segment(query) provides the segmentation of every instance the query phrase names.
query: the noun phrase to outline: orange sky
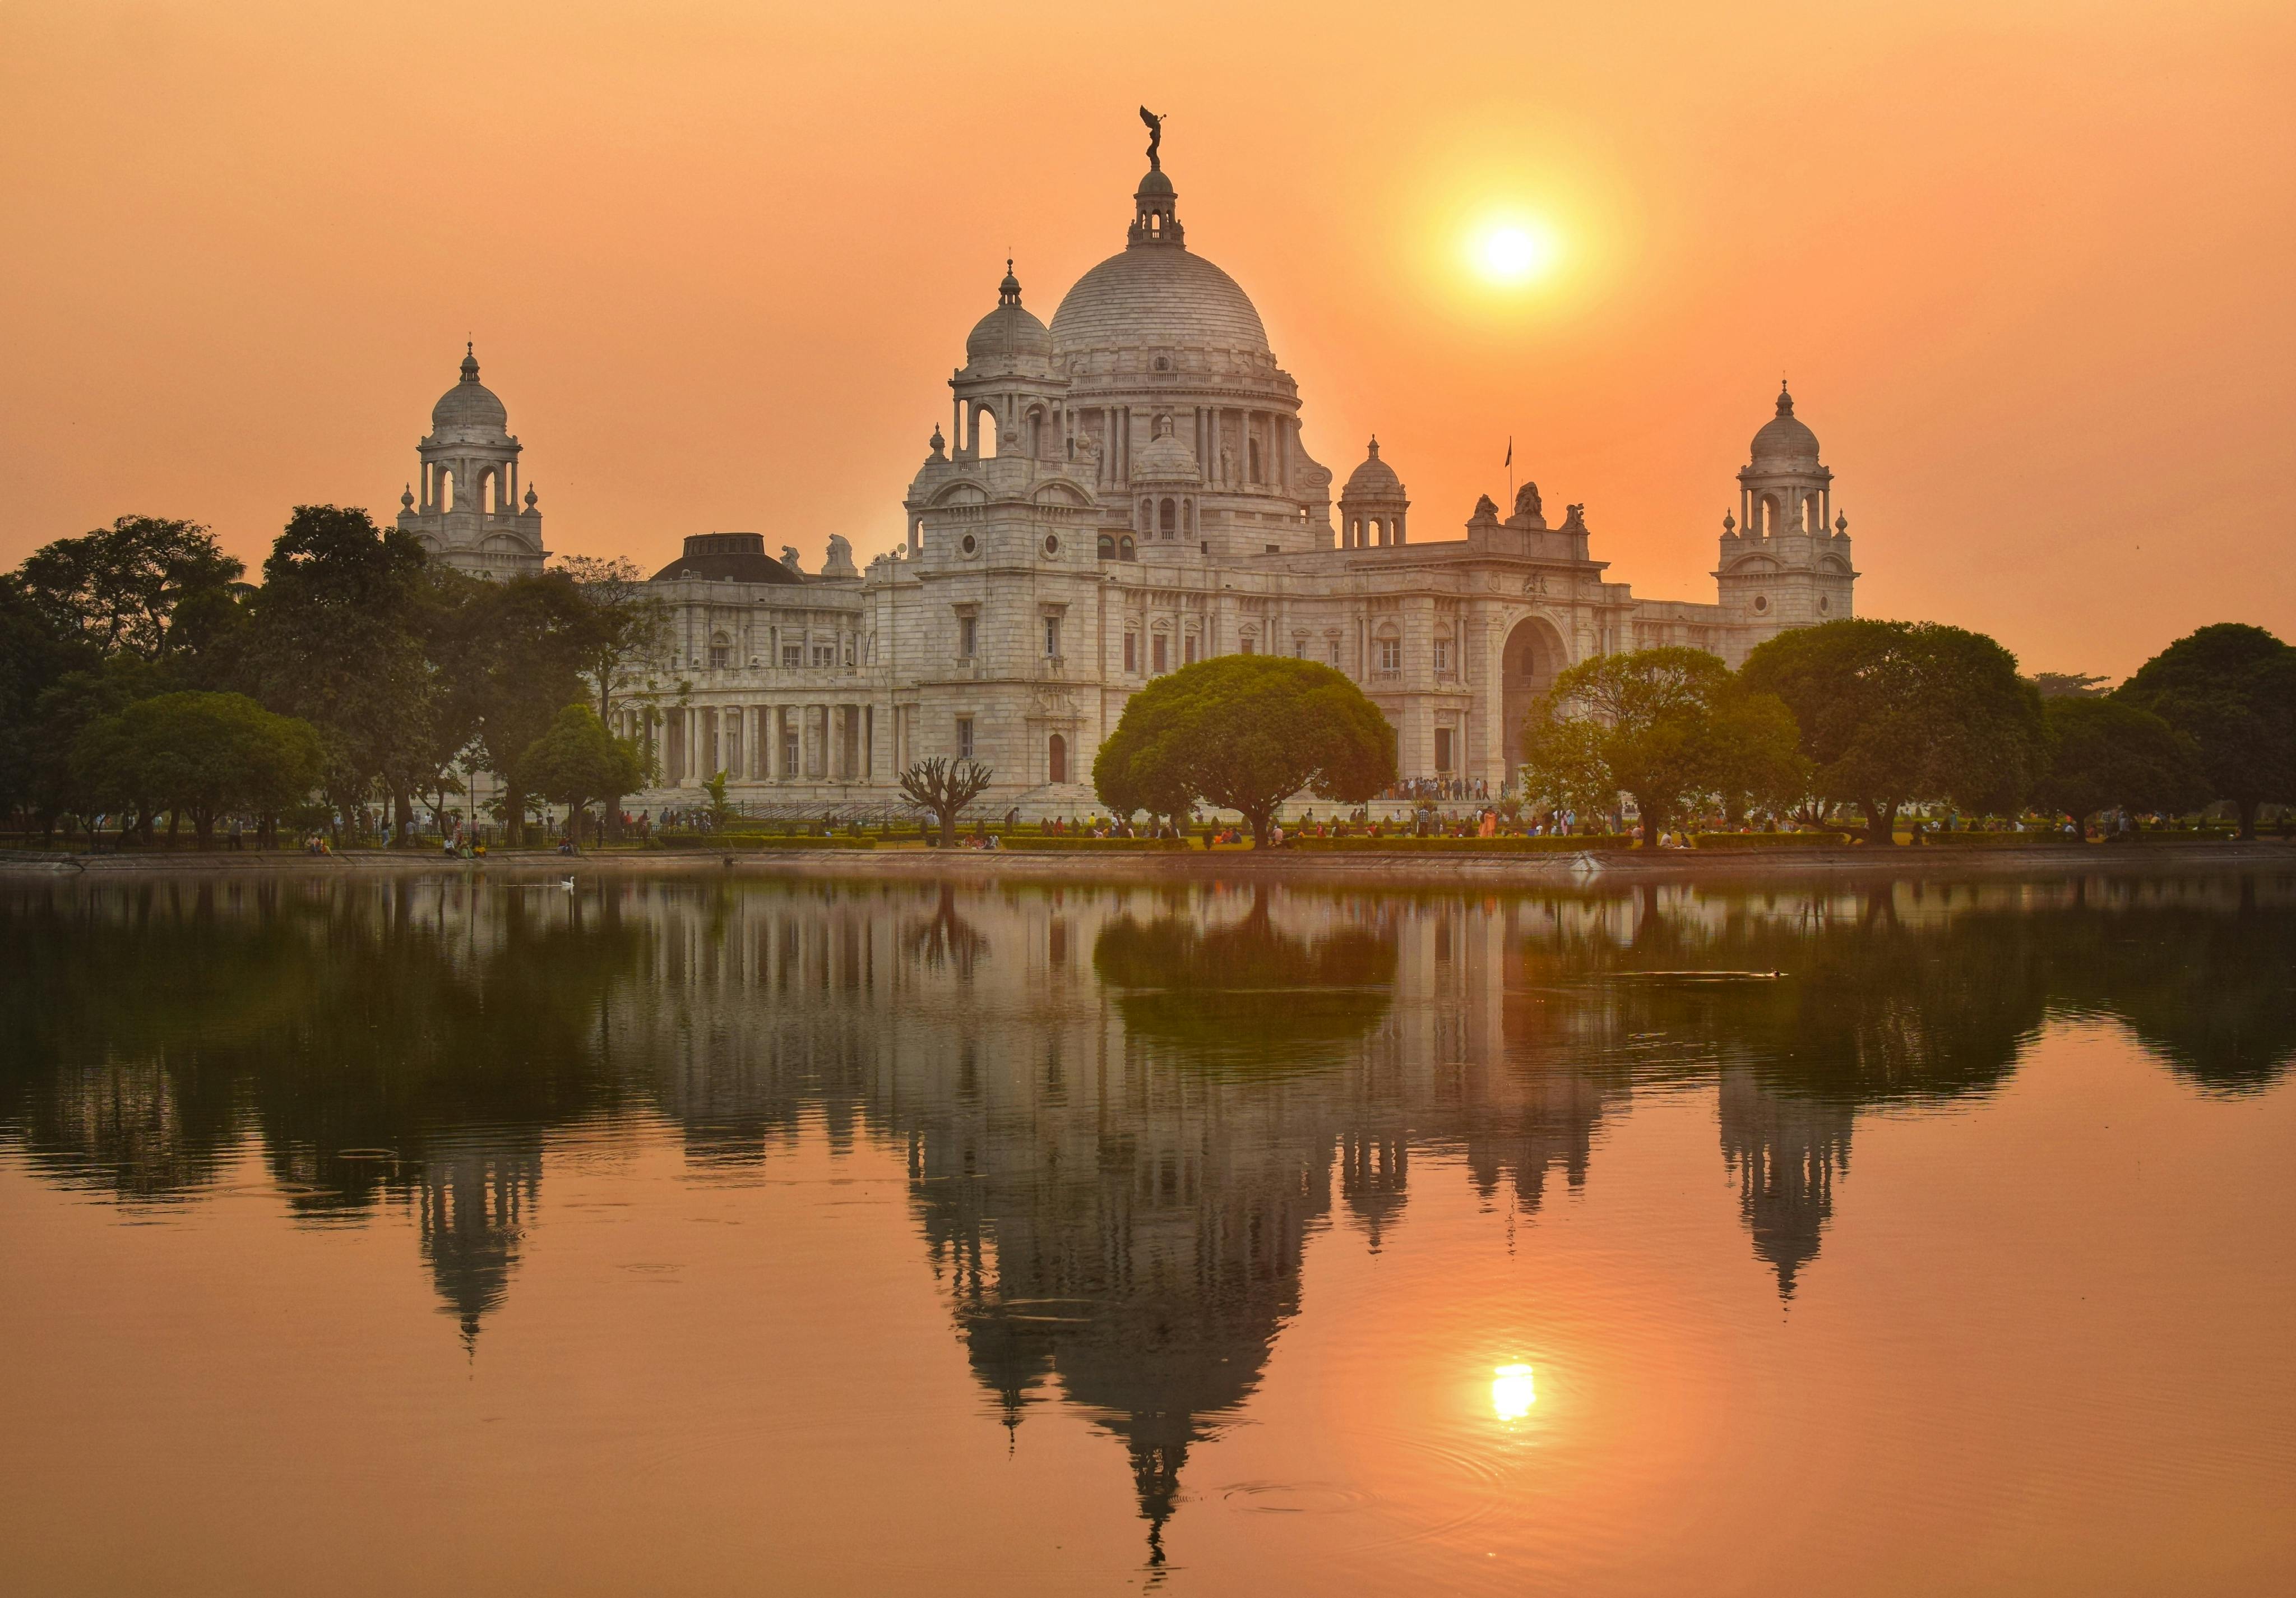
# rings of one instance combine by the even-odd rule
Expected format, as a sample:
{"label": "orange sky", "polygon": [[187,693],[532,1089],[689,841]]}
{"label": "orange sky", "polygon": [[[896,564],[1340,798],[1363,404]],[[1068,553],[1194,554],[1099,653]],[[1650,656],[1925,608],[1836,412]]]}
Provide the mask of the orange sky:
{"label": "orange sky", "polygon": [[[1997,633],[2033,668],[2122,672],[2193,625],[2238,618],[2296,636],[2296,14],[2284,3],[1643,5],[856,7],[701,4],[110,4],[0,9],[1,324],[0,560],[131,512],[201,519],[252,564],[298,501],[392,508],[467,330],[521,441],[554,549],[666,561],[686,532],[750,528],[816,558],[834,531],[865,560],[898,538],[898,502],[1011,245],[1029,306],[1047,319],[1069,282],[1121,243],[1144,143],[1135,105],[1158,109],[1189,243],[1239,278],[1302,390],[1308,447],[1343,479],[1374,430],[1412,491],[1415,538],[1456,536],[1479,491],[1504,494],[1506,438],[1551,506],[1585,501],[1597,556],[1644,596],[1710,599],[1714,535],[1782,371],[1821,441],[1857,547],[1862,614],[1943,619]],[[1562,242],[1559,269],[1537,289],[1495,292],[1461,266],[1464,235],[1500,211],[1542,218]]]}

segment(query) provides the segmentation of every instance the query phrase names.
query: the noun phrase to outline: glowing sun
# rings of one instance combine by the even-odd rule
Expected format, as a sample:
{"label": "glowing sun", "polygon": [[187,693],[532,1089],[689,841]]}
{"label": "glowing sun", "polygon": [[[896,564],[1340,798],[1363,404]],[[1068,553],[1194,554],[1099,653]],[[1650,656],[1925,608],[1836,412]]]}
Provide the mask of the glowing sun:
{"label": "glowing sun", "polygon": [[1512,220],[1487,223],[1472,235],[1467,254],[1474,269],[1485,280],[1497,285],[1521,285],[1538,280],[1551,270],[1560,256],[1560,243],[1551,229],[1535,221]]}

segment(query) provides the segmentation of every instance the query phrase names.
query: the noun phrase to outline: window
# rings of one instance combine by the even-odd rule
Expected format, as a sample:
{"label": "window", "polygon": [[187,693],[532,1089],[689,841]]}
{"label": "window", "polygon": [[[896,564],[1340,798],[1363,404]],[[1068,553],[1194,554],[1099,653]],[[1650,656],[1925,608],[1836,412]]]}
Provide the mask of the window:
{"label": "window", "polygon": [[813,663],[817,667],[829,667],[836,664],[836,646],[832,643],[824,642],[814,645]]}
{"label": "window", "polygon": [[1264,546],[1264,553],[1271,555],[1282,553],[1280,545],[1271,543]]}
{"label": "window", "polygon": [[1097,559],[1107,560],[1116,557],[1116,546],[1114,539],[1109,534],[1103,533],[1098,536],[1097,544]]}
{"label": "window", "polygon": [[1060,622],[1057,617],[1044,617],[1044,629],[1045,654],[1047,658],[1058,658],[1061,653],[1060,641]]}
{"label": "window", "polygon": [[1302,659],[1306,658],[1307,640],[1303,634],[1294,638],[1293,659]]}
{"label": "window", "polygon": [[784,778],[800,775],[800,734],[794,724],[785,721],[783,727],[781,774]]}
{"label": "window", "polygon": [[959,618],[959,651],[961,657],[969,659],[975,657],[977,651],[977,617],[967,615]]}
{"label": "window", "polygon": [[714,668],[723,668],[729,665],[731,654],[729,646],[722,644],[712,644],[709,648],[709,665]]}
{"label": "window", "polygon": [[1177,502],[1170,498],[1165,498],[1160,503],[1158,514],[1160,536],[1168,539],[1174,536],[1177,529]]}
{"label": "window", "polygon": [[1256,640],[1253,635],[1246,632],[1240,639],[1241,653],[1247,655],[1254,654],[1256,650]]}
{"label": "window", "polygon": [[1195,663],[1199,657],[1199,639],[1193,634],[1185,638],[1184,646],[1184,655],[1185,663],[1191,664]]}
{"label": "window", "polygon": [[1160,633],[1153,636],[1152,647],[1152,673],[1160,674],[1168,669],[1168,637]]}
{"label": "window", "polygon": [[1453,770],[1453,753],[1454,729],[1447,728],[1437,728],[1435,731],[1435,764],[1437,771],[1447,773]]}
{"label": "window", "polygon": [[795,644],[788,644],[782,647],[782,665],[785,668],[800,668],[802,663],[802,647]]}
{"label": "window", "polygon": [[1758,613],[1767,612],[1768,605],[1768,601],[1766,596],[1758,595],[1753,601],[1753,608]]}
{"label": "window", "polygon": [[1439,672],[1447,671],[1451,665],[1451,640],[1447,635],[1439,635],[1434,640],[1432,649],[1432,668]]}
{"label": "window", "polygon": [[1128,562],[1136,558],[1136,549],[1134,539],[1128,534],[1119,539],[1119,559]]}
{"label": "window", "polygon": [[1401,643],[1398,638],[1382,638],[1377,640],[1377,657],[1379,669],[1384,671],[1398,671],[1401,668]]}
{"label": "window", "polygon": [[1128,673],[1137,672],[1137,634],[1128,631],[1124,636],[1123,653],[1124,670]]}
{"label": "window", "polygon": [[975,751],[974,721],[972,717],[966,716],[956,719],[956,740],[958,758],[967,760],[973,759]]}
{"label": "window", "polygon": [[1328,641],[1328,654],[1330,665],[1336,669],[1341,665],[1341,647],[1340,639],[1335,637]]}

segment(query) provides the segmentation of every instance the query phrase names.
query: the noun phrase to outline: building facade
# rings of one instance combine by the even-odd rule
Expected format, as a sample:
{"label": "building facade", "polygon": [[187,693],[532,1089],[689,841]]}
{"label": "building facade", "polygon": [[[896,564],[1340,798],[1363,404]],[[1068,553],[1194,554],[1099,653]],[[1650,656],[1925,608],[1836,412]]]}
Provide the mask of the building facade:
{"label": "building facade", "polygon": [[[1278,364],[1253,302],[1226,273],[1186,245],[1174,185],[1151,155],[1122,250],[1084,275],[1046,324],[1027,308],[1011,264],[950,381],[948,432],[936,427],[906,498],[900,546],[857,570],[841,537],[819,573],[768,556],[758,533],[698,534],[653,579],[673,615],[674,647],[653,704],[627,706],[617,730],[658,739],[663,781],[635,803],[674,804],[719,770],[738,800],[816,806],[891,799],[902,768],[929,755],[973,756],[996,773],[984,807],[1043,816],[1093,810],[1090,767],[1130,696],[1155,676],[1225,652],[1275,653],[1326,663],[1357,681],[1397,729],[1403,775],[1482,784],[1496,795],[1513,779],[1523,720],[1560,670],[1601,653],[1674,644],[1710,649],[1732,664],[1782,629],[1852,614],[1851,545],[1815,439],[1783,388],[1739,477],[1738,509],[1723,519],[1712,602],[1641,600],[1595,556],[1581,505],[1551,521],[1537,484],[1525,484],[1505,514],[1486,496],[1456,540],[1415,539],[1404,482],[1374,441],[1332,503],[1332,474],[1304,448],[1298,384]],[[433,482],[515,484],[516,445],[469,359],[424,443],[424,499],[400,519],[455,559],[540,560],[539,514],[439,511]]]}

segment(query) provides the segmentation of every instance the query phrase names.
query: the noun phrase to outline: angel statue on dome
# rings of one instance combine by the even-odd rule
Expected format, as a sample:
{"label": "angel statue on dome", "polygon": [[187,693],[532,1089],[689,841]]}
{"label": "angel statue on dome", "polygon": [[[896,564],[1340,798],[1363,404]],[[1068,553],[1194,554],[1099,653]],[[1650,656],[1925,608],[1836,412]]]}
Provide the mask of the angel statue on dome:
{"label": "angel statue on dome", "polygon": [[1144,105],[1139,108],[1139,115],[1149,130],[1150,139],[1147,148],[1147,155],[1152,171],[1160,171],[1160,151],[1162,118],[1152,112]]}

